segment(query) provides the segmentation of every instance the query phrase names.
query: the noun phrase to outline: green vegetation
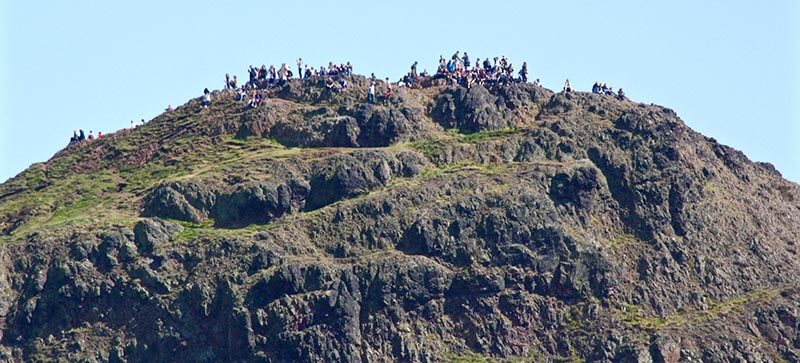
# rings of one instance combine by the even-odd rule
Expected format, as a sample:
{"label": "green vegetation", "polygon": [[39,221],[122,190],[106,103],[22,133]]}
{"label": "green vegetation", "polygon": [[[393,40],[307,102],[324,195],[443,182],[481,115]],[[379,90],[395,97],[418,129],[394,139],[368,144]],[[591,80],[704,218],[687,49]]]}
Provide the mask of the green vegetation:
{"label": "green vegetation", "polygon": [[640,307],[635,305],[625,304],[618,309],[618,314],[623,321],[629,326],[647,330],[658,330],[667,327],[679,325],[696,324],[719,318],[725,315],[744,309],[746,304],[760,304],[768,301],[773,297],[780,293],[784,288],[755,291],[739,297],[730,299],[723,301],[712,301],[708,304],[708,308],[703,310],[693,309],[695,308],[683,309],[677,313],[665,318],[649,317],[645,316]]}
{"label": "green vegetation", "polygon": [[485,130],[473,133],[461,133],[456,129],[449,129],[440,134],[440,138],[429,140],[410,142],[406,145],[422,153],[427,157],[430,157],[450,146],[461,144],[478,144],[485,142],[497,140],[501,140],[520,133],[520,129],[515,127],[511,127],[497,130]]}
{"label": "green vegetation", "polygon": [[504,358],[485,356],[472,352],[468,352],[464,353],[445,353],[442,362],[455,363],[520,363],[535,362],[535,358],[517,357],[515,356]]}

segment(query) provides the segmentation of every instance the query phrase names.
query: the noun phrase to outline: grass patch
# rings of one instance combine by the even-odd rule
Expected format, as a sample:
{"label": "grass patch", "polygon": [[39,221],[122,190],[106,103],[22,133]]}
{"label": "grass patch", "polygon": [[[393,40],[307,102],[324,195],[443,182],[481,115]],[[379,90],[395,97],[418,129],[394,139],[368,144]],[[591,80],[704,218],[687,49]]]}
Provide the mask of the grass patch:
{"label": "grass patch", "polygon": [[795,196],[791,193],[791,189],[789,185],[787,184],[782,184],[777,186],[777,189],[782,197],[788,201],[790,202],[794,202],[795,200]]}
{"label": "grass patch", "polygon": [[445,353],[442,357],[442,362],[455,363],[519,363],[536,362],[536,358],[514,356],[503,358],[486,356],[471,352],[464,353]]}
{"label": "grass patch", "polygon": [[755,291],[739,297],[719,302],[712,301],[706,310],[690,309],[682,310],[677,313],[665,318],[649,317],[645,316],[640,307],[635,305],[625,304],[618,311],[621,318],[628,326],[648,330],[657,330],[671,326],[702,323],[744,309],[746,304],[759,304],[770,301],[773,297],[787,288],[778,288],[774,289]]}
{"label": "grass patch", "polygon": [[442,133],[443,137],[432,140],[416,141],[407,143],[408,146],[422,153],[427,157],[429,157],[451,145],[460,144],[477,144],[483,142],[503,139],[519,133],[520,129],[512,127],[496,130],[485,130],[467,134],[461,133],[456,129],[449,129]]}
{"label": "grass patch", "polygon": [[469,134],[461,134],[460,141],[468,143],[474,143],[486,141],[493,140],[503,139],[508,137],[519,133],[519,129],[514,127],[508,127],[503,129],[493,130],[484,130],[477,132]]}

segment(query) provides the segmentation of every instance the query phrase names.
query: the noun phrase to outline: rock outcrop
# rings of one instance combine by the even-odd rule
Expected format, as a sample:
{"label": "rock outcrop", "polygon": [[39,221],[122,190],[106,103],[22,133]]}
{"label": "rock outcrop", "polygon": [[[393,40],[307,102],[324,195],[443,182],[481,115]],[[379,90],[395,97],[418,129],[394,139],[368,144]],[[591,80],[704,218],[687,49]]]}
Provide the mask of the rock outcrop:
{"label": "rock outcrop", "polygon": [[800,259],[800,186],[784,180],[770,164],[750,162],[744,154],[689,129],[671,109],[593,94],[559,93],[525,84],[405,89],[377,106],[364,102],[368,79],[352,75],[348,92],[334,93],[325,87],[326,79],[295,80],[266,92],[266,105],[253,109],[236,102],[228,91],[217,92],[209,109],[193,100],[139,128],[68,147],[46,163],[35,165],[0,188],[0,362],[174,362],[433,362],[438,361],[767,362],[800,360]]}

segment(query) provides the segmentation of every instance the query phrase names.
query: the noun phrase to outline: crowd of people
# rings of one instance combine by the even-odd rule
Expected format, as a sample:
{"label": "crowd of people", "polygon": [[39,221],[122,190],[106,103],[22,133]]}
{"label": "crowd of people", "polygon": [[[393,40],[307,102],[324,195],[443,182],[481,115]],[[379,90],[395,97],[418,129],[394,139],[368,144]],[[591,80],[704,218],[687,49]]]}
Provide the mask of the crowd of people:
{"label": "crowd of people", "polygon": [[[529,71],[527,62],[523,62],[521,67],[517,73],[515,73],[515,68],[505,55],[492,58],[485,58],[481,62],[481,58],[477,58],[473,66],[467,52],[465,52],[461,56],[459,51],[456,51],[449,60],[440,55],[437,71],[433,78],[443,78],[447,79],[449,84],[460,84],[470,87],[475,84],[508,83],[516,83],[518,82],[527,83]],[[411,73],[413,77],[416,70],[416,61]]]}
{"label": "crowd of people", "polygon": [[[352,75],[353,67],[349,61],[342,64],[336,64],[331,62],[326,66],[321,66],[317,69],[307,64],[300,57],[297,61],[297,73],[296,75],[287,63],[283,63],[277,69],[273,64],[267,68],[265,64],[260,67],[249,66],[247,72],[249,76],[248,82],[241,86],[247,90],[271,88],[280,85],[293,78],[303,79],[320,76],[348,75]],[[235,74],[232,78],[227,72],[225,75],[225,89],[235,90],[239,89],[239,81]]]}
{"label": "crowd of people", "polygon": [[595,82],[592,88],[592,93],[606,95],[610,96],[614,96],[621,100],[625,100],[625,94],[622,88],[619,89],[616,94],[613,90],[613,87],[608,86],[604,83]]}
{"label": "crowd of people", "polygon": [[88,136],[85,134],[84,130],[80,129],[81,130],[74,130],[73,135],[70,139],[70,143],[79,142],[86,140],[88,140],[101,139],[103,136],[102,132],[98,132],[97,136],[95,138],[95,136],[91,130],[89,131]]}
{"label": "crowd of people", "polygon": [[[83,129],[73,131],[73,134],[69,141],[70,144],[84,141],[90,141],[103,138],[105,136],[102,132],[98,132],[96,136],[91,129],[87,135]],[[136,121],[130,120],[131,127],[129,128],[133,129],[141,125],[143,125],[147,122],[142,118],[141,121],[137,123]]]}
{"label": "crowd of people", "polygon": [[[408,87],[421,87],[425,84],[419,81],[445,79],[448,85],[461,85],[465,86],[512,83],[527,83],[529,79],[529,68],[527,62],[523,62],[519,70],[515,70],[514,66],[505,55],[488,58],[477,58],[473,64],[467,52],[456,51],[449,60],[440,55],[436,72],[432,75],[426,70],[418,72],[418,61],[413,63],[409,72],[396,82],[378,80],[373,72],[369,78],[369,85],[366,97],[368,103],[376,103],[377,87],[382,86],[382,100],[387,100],[394,95],[393,84],[401,89]],[[282,85],[296,76],[293,70],[287,63],[281,63],[280,67],[262,65],[260,68],[251,65],[247,70],[249,80],[241,86],[236,75],[225,74],[225,89],[235,90],[235,100],[241,102],[247,102],[247,107],[258,107],[265,102],[265,94],[257,90],[271,88]],[[301,57],[296,60],[298,80],[327,76],[349,76],[353,74],[353,66],[349,61],[340,65],[330,61],[327,66],[322,66],[318,69],[305,63]],[[328,90],[334,93],[342,92],[348,89],[348,77],[329,77],[324,84]],[[624,93],[621,88],[617,93],[604,84],[596,83],[592,89],[593,93],[612,95],[624,100]],[[211,93],[206,88],[201,101],[202,106],[207,107],[211,101]],[[562,92],[573,92],[570,82],[567,78]],[[536,78],[532,85],[540,87],[540,80]]]}
{"label": "crowd of people", "polygon": [[[515,68],[505,55],[482,59],[478,57],[473,65],[467,52],[456,51],[449,60],[440,55],[436,73],[432,75],[426,70],[418,72],[419,63],[415,61],[411,66],[410,72],[394,83],[387,78],[383,81],[378,79],[373,72],[369,78],[366,101],[373,104],[377,102],[376,95],[380,84],[382,88],[382,101],[388,101],[394,94],[393,84],[401,89],[408,87],[423,87],[426,83],[420,81],[444,79],[448,85],[462,85],[469,88],[476,84],[481,85],[501,83],[528,83],[529,70],[527,62],[523,62],[519,70],[515,74]],[[259,107],[266,101],[266,95],[259,90],[280,86],[295,77],[293,69],[284,62],[280,67],[262,65],[262,67],[248,66],[248,81],[241,86],[236,75],[225,74],[225,90],[235,90],[235,101],[246,102],[246,107]],[[297,68],[297,78],[301,80],[319,77],[327,77],[325,84],[327,90],[334,93],[344,92],[348,89],[348,77],[329,77],[333,76],[351,76],[354,68],[350,62],[338,64],[331,62],[316,69],[299,58],[296,62]],[[604,83],[596,82],[592,88],[592,93],[613,96],[621,100],[625,100],[625,94],[621,87],[617,92]],[[91,130],[87,136],[83,130],[75,130],[69,143],[102,138],[102,133],[98,132],[96,138]],[[204,109],[212,103],[212,92],[206,87],[201,98],[201,105]],[[567,79],[562,92],[574,92],[569,80]],[[532,84],[536,87],[540,87],[540,80],[536,79]],[[164,111],[170,113],[173,109],[170,104]],[[131,128],[138,126],[131,120]]]}

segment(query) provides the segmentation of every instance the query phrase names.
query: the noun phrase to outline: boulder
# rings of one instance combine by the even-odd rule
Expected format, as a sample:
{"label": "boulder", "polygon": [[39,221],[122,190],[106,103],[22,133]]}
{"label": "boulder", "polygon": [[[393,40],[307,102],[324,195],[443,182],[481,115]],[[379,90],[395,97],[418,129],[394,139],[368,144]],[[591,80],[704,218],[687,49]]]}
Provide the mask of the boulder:
{"label": "boulder", "polygon": [[245,226],[251,224],[266,224],[286,214],[298,211],[304,208],[310,189],[309,184],[304,181],[293,180],[286,183],[281,183],[266,181],[237,187],[234,191],[220,195],[211,215],[215,220],[216,225],[220,227],[233,228]]}
{"label": "boulder", "polygon": [[154,217],[174,219],[195,223],[200,223],[208,217],[208,214],[215,202],[217,196],[215,190],[202,183],[195,181],[186,181],[184,182],[173,182],[159,185],[146,197],[141,215],[144,217]]}
{"label": "boulder", "polygon": [[161,245],[172,241],[176,235],[184,230],[182,226],[176,223],[165,221],[157,217],[145,219],[137,223],[134,228],[134,242],[140,254],[149,254]]}
{"label": "boulder", "polygon": [[477,85],[468,89],[463,87],[452,87],[445,90],[436,98],[434,108],[431,113],[431,117],[444,128],[456,128],[465,133],[471,133],[483,130],[496,130],[515,125],[513,121],[503,117],[502,111],[498,105],[499,99],[482,86]]}

